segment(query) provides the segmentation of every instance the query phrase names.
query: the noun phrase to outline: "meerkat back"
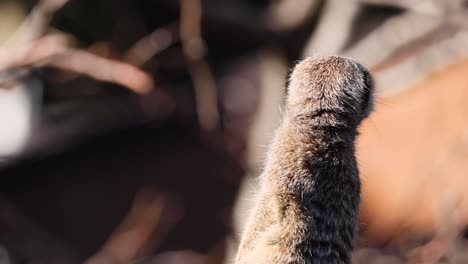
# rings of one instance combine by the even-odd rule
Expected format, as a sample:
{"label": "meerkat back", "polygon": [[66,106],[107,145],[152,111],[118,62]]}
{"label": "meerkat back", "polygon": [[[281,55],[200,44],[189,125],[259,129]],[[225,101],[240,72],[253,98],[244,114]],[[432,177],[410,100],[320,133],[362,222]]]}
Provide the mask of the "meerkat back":
{"label": "meerkat back", "polygon": [[373,108],[373,87],[371,78],[367,70],[352,59],[333,56],[308,58],[296,65],[290,77],[284,116],[269,148],[255,206],[247,221],[236,258],[236,264],[269,264],[350,263],[350,256],[355,238],[360,195],[360,179],[354,152],[357,129],[362,120],[366,118]]}

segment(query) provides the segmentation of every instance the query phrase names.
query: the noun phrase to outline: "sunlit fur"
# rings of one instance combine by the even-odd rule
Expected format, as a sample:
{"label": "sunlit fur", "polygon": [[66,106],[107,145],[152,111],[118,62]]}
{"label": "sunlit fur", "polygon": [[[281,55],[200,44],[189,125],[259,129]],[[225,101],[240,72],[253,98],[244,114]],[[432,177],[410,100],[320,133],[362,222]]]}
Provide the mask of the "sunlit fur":
{"label": "sunlit fur", "polygon": [[371,78],[366,69],[352,59],[330,56],[307,58],[295,66],[290,78],[284,116],[269,148],[267,159],[261,179],[259,191],[255,206],[247,222],[236,259],[236,264],[298,264],[321,263],[325,264],[350,263],[350,255],[355,237],[360,193],[359,175],[355,157],[354,141],[357,135],[357,128],[361,121],[371,112],[373,104],[373,87]]}

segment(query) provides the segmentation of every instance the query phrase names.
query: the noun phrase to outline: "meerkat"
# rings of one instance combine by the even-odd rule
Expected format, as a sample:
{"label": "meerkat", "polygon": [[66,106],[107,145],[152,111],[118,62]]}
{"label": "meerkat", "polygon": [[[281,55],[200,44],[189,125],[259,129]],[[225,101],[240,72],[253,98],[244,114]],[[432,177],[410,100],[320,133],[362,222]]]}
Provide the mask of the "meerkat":
{"label": "meerkat", "polygon": [[235,261],[236,264],[322,264],[349,263],[356,232],[360,197],[360,180],[355,154],[355,140],[358,134],[357,128],[373,109],[373,83],[369,73],[362,65],[351,59],[333,56],[325,57],[310,57],[296,65],[290,77],[284,113],[281,124],[277,129],[268,150],[265,167],[260,179],[260,188],[252,213],[248,218]]}

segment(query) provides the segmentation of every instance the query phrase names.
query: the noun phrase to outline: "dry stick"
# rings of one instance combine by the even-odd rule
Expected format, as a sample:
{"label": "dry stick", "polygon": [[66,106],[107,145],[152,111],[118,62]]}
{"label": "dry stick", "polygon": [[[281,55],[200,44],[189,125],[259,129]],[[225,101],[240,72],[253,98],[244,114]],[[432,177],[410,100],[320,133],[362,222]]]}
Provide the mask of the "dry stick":
{"label": "dry stick", "polygon": [[92,54],[88,52],[75,49],[70,49],[62,54],[57,55],[46,65],[86,75],[98,80],[117,83],[127,87],[133,91],[140,94],[145,94],[151,91],[154,86],[152,78],[135,66],[125,63],[100,57]]}
{"label": "dry stick", "polygon": [[147,193],[139,191],[136,196],[132,207],[127,215],[120,225],[114,230],[112,234],[99,252],[93,257],[86,261],[87,264],[100,263],[103,258],[112,258],[118,263],[129,263],[133,259],[152,233],[161,220],[162,213],[165,202],[164,198],[158,195],[156,196],[152,193]]}
{"label": "dry stick", "polygon": [[69,1],[67,0],[41,0],[34,8],[11,37],[6,41],[4,45],[0,46],[0,72],[13,67],[17,67],[26,64],[31,64],[37,58],[42,59],[64,49],[67,38],[63,35],[55,34],[40,38],[48,29],[50,21],[55,13],[59,9]]}
{"label": "dry stick", "polygon": [[[177,32],[178,24],[174,22],[166,26],[157,29],[148,35],[138,41],[124,53],[123,60],[134,65],[141,66],[157,54],[165,50],[179,40],[179,35]],[[172,111],[175,106],[175,102],[173,98],[162,89],[157,89],[152,95],[156,96],[160,102],[165,102],[165,107],[166,111]],[[156,101],[149,99],[147,104],[142,101],[142,105],[145,110],[149,105],[150,109]]]}
{"label": "dry stick", "polygon": [[[168,197],[155,192],[143,186],[136,195],[132,207],[125,218],[112,233],[100,251],[86,262],[86,264],[97,264],[102,263],[103,259],[111,259],[115,262],[120,263],[129,263],[135,260],[142,252],[147,250],[154,251],[169,232],[179,221],[182,217],[183,213],[177,204],[171,203]],[[151,242],[151,248],[146,247]]]}
{"label": "dry stick", "polygon": [[[97,55],[87,52],[88,57],[94,57],[95,62],[104,61],[114,64],[109,68],[115,72],[110,76],[103,70],[99,71],[87,72],[87,67],[92,66],[91,64],[87,66],[81,67],[81,65],[73,65],[76,67],[69,68],[66,60],[62,60],[63,65],[61,66],[80,74],[84,74],[99,80],[114,82],[122,85],[127,86],[137,93],[147,93],[154,87],[153,80],[142,75],[140,70],[135,67],[141,66],[157,54],[168,48],[178,40],[178,34],[175,32],[177,27],[177,23],[172,23],[164,27],[158,28],[138,41],[121,56],[122,62],[114,60],[101,58]],[[161,90],[157,90],[157,94],[165,100],[173,101],[168,94]],[[129,78],[125,76],[130,73],[136,77],[133,78]],[[80,66],[78,72],[76,66]],[[50,66],[55,66],[54,63]],[[107,76],[111,78],[104,78]]]}
{"label": "dry stick", "polygon": [[181,17],[180,34],[184,53],[189,61],[189,72],[192,78],[194,85],[197,107],[197,112],[200,125],[205,131],[213,131],[218,127],[219,119],[219,114],[217,100],[217,92],[214,78],[208,65],[204,59],[204,44],[201,35],[201,17],[202,13],[200,0],[181,0]]}
{"label": "dry stick", "polygon": [[47,30],[51,19],[55,12],[68,2],[68,0],[42,0],[36,5],[31,13],[25,20],[20,28],[7,42],[4,46],[0,47],[0,73],[12,68],[26,66],[49,66],[71,71],[89,76],[98,80],[118,83],[129,88],[135,92],[141,94],[145,94],[152,90],[154,85],[151,76],[134,66],[123,62],[103,58],[85,51],[75,49],[68,43],[67,38],[64,34],[58,34],[48,35],[41,37]]}
{"label": "dry stick", "polygon": [[50,21],[55,13],[69,1],[67,0],[42,0],[33,8],[31,12],[23,22],[20,26],[18,30],[5,43],[4,47],[9,47],[14,46],[20,44],[26,44],[39,38],[48,30]]}
{"label": "dry stick", "polygon": [[152,90],[154,86],[152,78],[147,74],[138,68],[130,64],[114,60],[103,58],[85,51],[72,48],[67,44],[66,37],[60,34],[56,34],[43,37],[31,43],[17,47],[5,48],[0,48],[0,72],[13,68],[23,66],[48,66],[70,71],[86,75],[98,80],[117,83],[127,87],[133,91],[140,94],[145,94]]}
{"label": "dry stick", "polygon": [[196,93],[197,107],[197,111],[201,127],[207,131],[211,131],[215,130],[218,126],[219,118],[217,102],[217,97],[216,86],[215,81],[211,73],[209,66],[204,60],[194,62],[189,65],[189,72],[192,78]]}
{"label": "dry stick", "polygon": [[128,62],[134,65],[142,65],[154,56],[159,53],[166,49],[178,40],[178,34],[175,32],[177,27],[177,23],[172,23],[167,26],[157,29],[148,35],[144,37],[138,41],[130,48],[125,52],[124,56],[124,61]]}
{"label": "dry stick", "polygon": [[43,60],[56,54],[62,52],[67,49],[66,39],[63,35],[55,34],[43,37],[31,43],[26,44],[13,47],[0,47],[0,72],[2,72],[12,68],[34,64],[36,61]]}

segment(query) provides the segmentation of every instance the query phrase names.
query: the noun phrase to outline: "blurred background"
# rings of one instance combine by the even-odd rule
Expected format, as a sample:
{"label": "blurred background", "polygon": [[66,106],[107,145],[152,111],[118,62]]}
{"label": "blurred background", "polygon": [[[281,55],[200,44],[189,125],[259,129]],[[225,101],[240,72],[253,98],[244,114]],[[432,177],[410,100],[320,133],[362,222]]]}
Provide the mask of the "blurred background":
{"label": "blurred background", "polygon": [[280,117],[289,71],[297,61],[307,56],[332,54],[353,57],[372,71],[377,89],[375,112],[361,125],[357,148],[363,188],[358,242],[353,255],[353,263],[468,263],[468,246],[465,231],[468,217],[468,0],[113,0],[0,0],[0,263],[75,263],[202,264],[232,263],[243,224],[251,204],[267,146]]}

